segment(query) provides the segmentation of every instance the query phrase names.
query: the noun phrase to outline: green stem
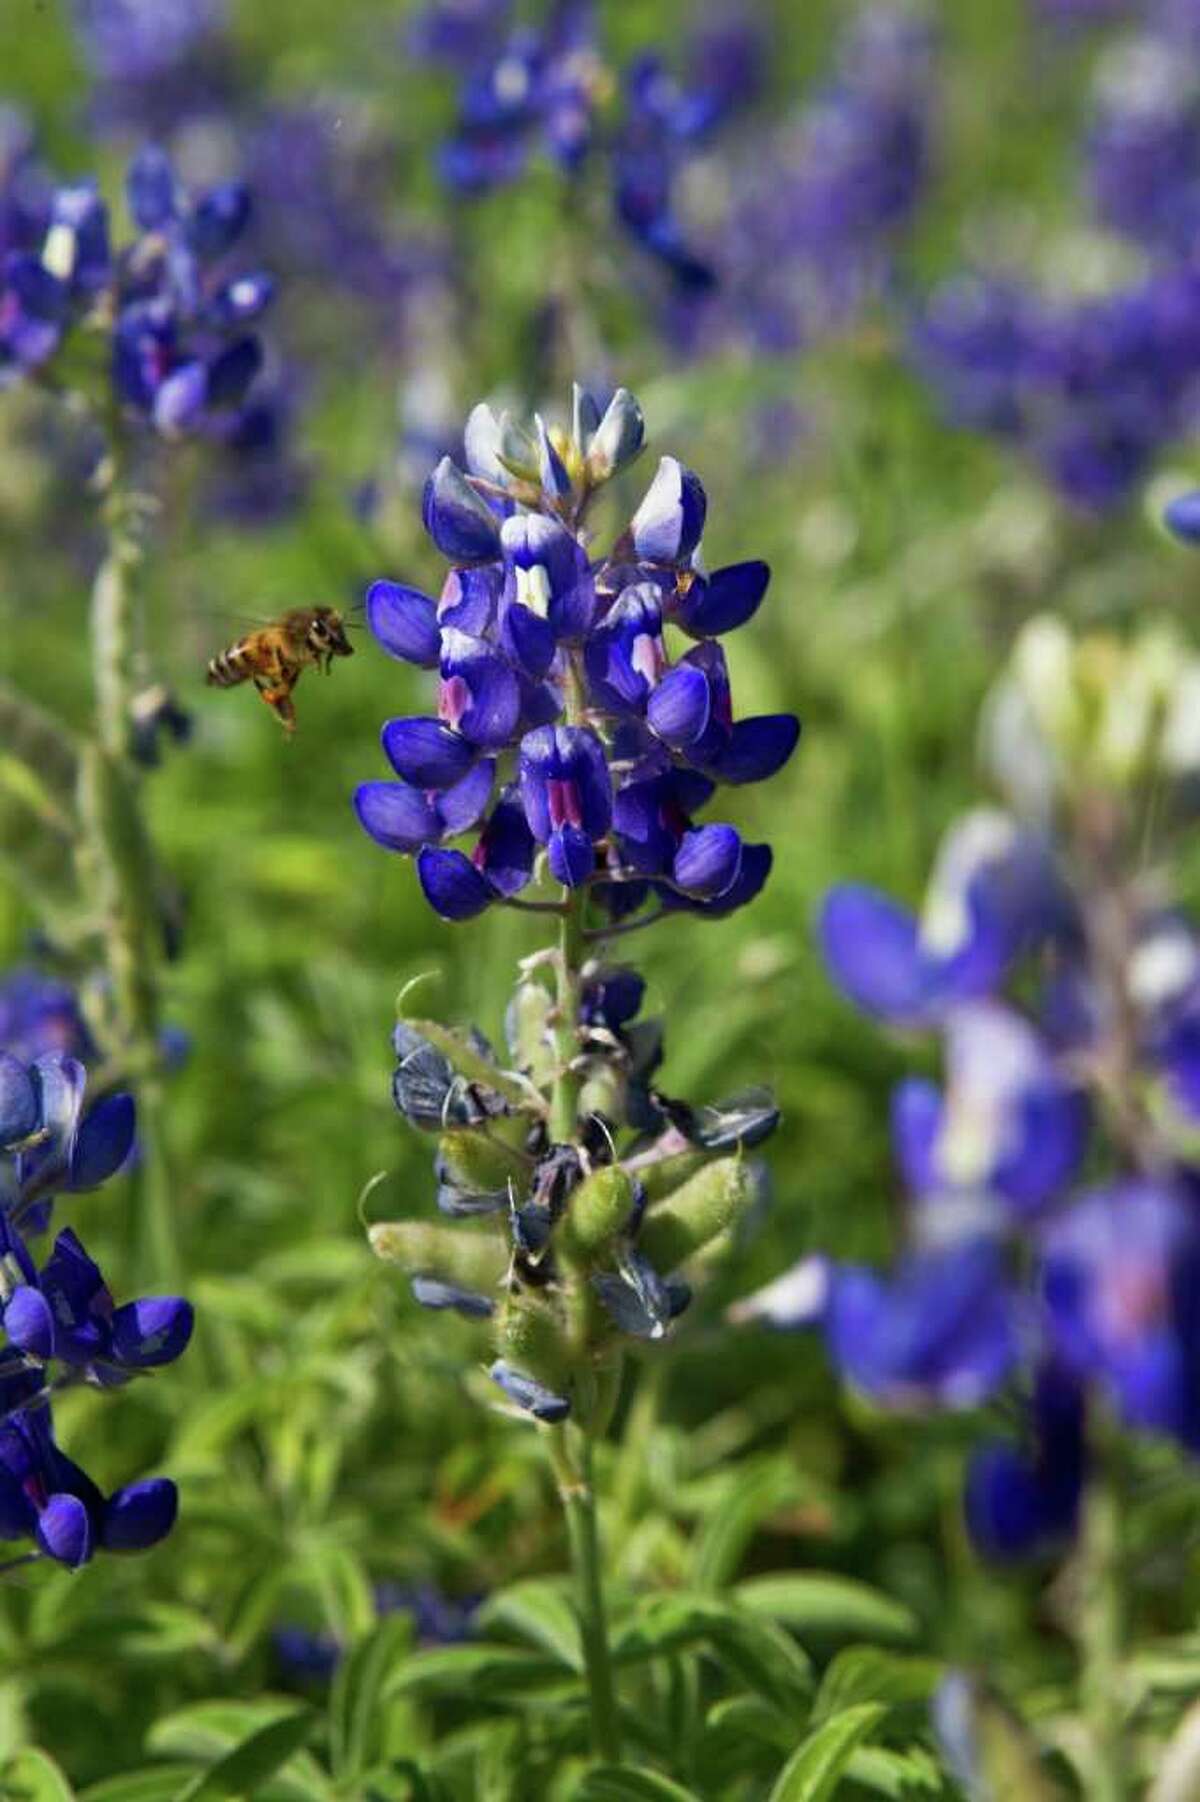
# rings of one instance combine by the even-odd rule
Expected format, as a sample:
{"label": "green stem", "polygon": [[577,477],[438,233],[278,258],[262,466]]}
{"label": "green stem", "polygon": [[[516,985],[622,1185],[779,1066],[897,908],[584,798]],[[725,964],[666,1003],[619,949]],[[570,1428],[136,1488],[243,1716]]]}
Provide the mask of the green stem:
{"label": "green stem", "polygon": [[585,1434],[578,1434],[578,1461],[572,1459],[566,1443],[566,1429],[555,1428],[550,1435],[550,1453],[566,1517],[573,1571],[576,1583],[581,1635],[589,1697],[592,1745],[597,1758],[611,1764],[620,1761],[620,1739],[604,1599],[595,1492],[592,1475],[592,1440]]}
{"label": "green stem", "polygon": [[141,809],[140,781],[131,754],[132,706],[136,685],[133,576],[142,555],[133,524],[124,451],[119,426],[110,430],[110,480],[104,508],[108,547],[94,582],[90,621],[95,747],[85,759],[83,810],[89,855],[102,907],[105,958],[112,989],[115,1051],[137,1074],[139,1160],[135,1175],[134,1241],[139,1270],[159,1284],[172,1287],[179,1273],[171,1180],[164,1143],[157,975],[160,933],[153,861]]}
{"label": "green stem", "polygon": [[1101,1448],[1085,1499],[1082,1553],[1082,1585],[1078,1634],[1081,1663],[1082,1706],[1088,1729],[1092,1766],[1091,1794],[1095,1802],[1128,1802],[1130,1791],[1126,1764],[1125,1719],[1121,1686],[1121,1666],[1124,1634],[1120,1502],[1110,1461],[1103,1461]]}
{"label": "green stem", "polygon": [[578,1105],[582,1078],[575,1066],[579,1050],[578,1027],[581,997],[581,969],[584,951],[582,916],[584,899],[582,891],[566,891],[560,925],[556,972],[555,1077],[551,1099],[550,1131],[555,1143],[566,1143],[575,1139],[578,1122]]}

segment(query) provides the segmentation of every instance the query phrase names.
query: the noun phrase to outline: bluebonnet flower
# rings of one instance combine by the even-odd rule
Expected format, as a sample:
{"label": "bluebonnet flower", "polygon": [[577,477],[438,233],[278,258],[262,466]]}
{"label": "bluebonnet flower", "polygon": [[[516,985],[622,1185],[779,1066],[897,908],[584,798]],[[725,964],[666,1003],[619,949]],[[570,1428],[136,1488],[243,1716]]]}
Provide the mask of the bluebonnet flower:
{"label": "bluebonnet flower", "polygon": [[[772,776],[795,749],[799,725],[787,714],[734,721],[728,674],[717,637],[753,617],[770,579],[766,565],[751,561],[706,574],[698,557],[707,501],[697,476],[668,456],[609,557],[590,556],[582,521],[591,494],[641,449],[642,425],[636,403],[621,389],[604,414],[579,390],[572,433],[550,433],[539,419],[532,433],[479,407],[467,425],[467,473],[445,459],[428,480],[423,507],[426,530],[455,565],[438,600],[396,582],[377,582],[367,594],[367,621],[385,651],[439,674],[437,715],[388,721],[382,744],[400,782],[364,783],[355,797],[359,819],[379,844],[416,855],[419,879],[430,904],[446,919],[469,919],[495,901],[513,901],[534,881],[543,847],[549,876],[571,888],[589,887],[604,910],[658,899],[661,906],[719,914],[752,898],[770,869],[767,847],[745,846],[733,826],[695,822],[720,785],[740,785]],[[697,643],[672,661],[663,632],[673,623]],[[469,854],[444,843],[477,825],[481,832]]]}
{"label": "bluebonnet flower", "polygon": [[842,31],[833,70],[825,83],[761,137],[752,133],[730,158],[725,214],[704,240],[712,293],[685,298],[672,309],[670,328],[699,350],[733,341],[773,353],[791,351],[853,323],[891,284],[896,251],[928,187],[933,162],[936,121],[936,43],[926,19],[907,9],[870,5],[853,15]]}
{"label": "bluebonnet flower", "polygon": [[74,988],[33,968],[17,968],[0,979],[0,1050],[11,1054],[27,1064],[48,1053],[59,1052],[86,1065],[96,1057],[96,1046]]}
{"label": "bluebonnet flower", "polygon": [[[708,573],[700,555],[708,502],[698,476],[668,456],[608,554],[597,554],[586,520],[595,493],[642,450],[643,420],[635,399],[619,388],[604,411],[577,387],[570,430],[475,409],[465,430],[466,471],[445,458],[427,481],[421,513],[430,538],[454,564],[437,598],[392,580],[374,583],[366,598],[367,623],[388,654],[437,675],[438,711],[385,724],[382,745],[399,781],[365,782],[354,796],[360,822],[379,845],[413,855],[424,896],[444,919],[463,922],[494,904],[530,906],[576,920],[581,952],[567,1000],[552,1001],[533,961],[505,1017],[509,1070],[485,1039],[403,1019],[395,1031],[394,1101],[412,1126],[438,1134],[436,1207],[447,1222],[489,1215],[507,1221],[507,1241],[411,1219],[371,1227],[376,1254],[405,1266],[418,1304],[491,1323],[496,1353],[488,1375],[518,1410],[548,1425],[602,1411],[600,1374],[614,1371],[622,1338],[659,1341],[692,1299],[682,1265],[733,1226],[757,1193],[749,1152],[775,1129],[779,1110],[762,1089],[698,1108],[657,1088],[663,1032],[638,1017],[646,987],[636,972],[587,957],[585,945],[683,910],[718,918],[754,899],[770,872],[770,847],[745,844],[734,826],[695,818],[721,787],[765,780],[791,757],[800,727],[790,714],[737,720],[719,636],[753,617],[769,583],[766,565],[748,561]],[[579,1099],[566,1133],[553,1099],[565,1060]],[[566,1326],[581,1310],[588,1320],[586,1353]],[[470,830],[477,835],[469,853],[447,842]]]}
{"label": "bluebonnet flower", "polygon": [[1193,268],[1171,261],[1124,288],[1080,299],[1057,299],[1031,291],[1010,280],[955,279],[931,294],[913,328],[913,357],[955,421],[1011,440],[1071,506],[1099,514],[1124,503],[1163,448],[1189,428],[1192,392],[1200,375],[1200,334],[1197,330],[1197,274]]}
{"label": "bluebonnet flower", "polygon": [[90,111],[102,130],[167,132],[188,118],[209,118],[236,98],[238,85],[227,33],[229,0],[72,0],[71,8],[80,48],[94,83]]}
{"label": "bluebonnet flower", "polygon": [[1157,250],[1186,255],[1194,246],[1200,224],[1200,70],[1164,38],[1147,36],[1114,46],[1101,62],[1087,145],[1087,172],[1092,198],[1100,219],[1107,225]]}
{"label": "bluebonnet flower", "polygon": [[111,1095],[85,1112],[83,1066],[57,1051],[27,1062],[0,1051],[0,1324],[7,1342],[0,1354],[0,1539],[32,1539],[39,1553],[75,1569],[99,1550],[145,1550],[169,1533],[178,1507],[175,1485],[164,1478],[134,1483],[107,1496],[57,1447],[48,1399],[55,1367],[104,1388],[175,1360],[191,1340],[192,1307],[180,1297],[158,1295],[117,1306],[99,1270],[71,1229],[60,1232],[48,1257],[38,1270],[25,1238],[43,1229],[56,1196],[101,1186],[125,1161],[133,1143],[134,1109],[129,1095]]}
{"label": "bluebonnet flower", "polygon": [[[1183,818],[1191,818],[1200,743],[1193,721],[1200,666],[1169,632],[1146,630],[1128,646],[1098,633],[1076,639],[1055,619],[1027,624],[984,713],[983,749],[1015,812],[973,814],[945,841],[922,922],[872,890],[842,885],[826,902],[820,931],[832,977],[855,1004],[884,1023],[940,1034],[945,1082],[909,1076],[892,1096],[892,1142],[909,1197],[902,1257],[891,1274],[809,1257],[732,1311],[735,1319],[823,1329],[833,1363],[847,1381],[882,1408],[975,1408],[1008,1391],[1018,1397],[1018,1436],[988,1439],[970,1457],[965,1486],[966,1522],[979,1549],[999,1559],[1048,1554],[1071,1540],[1097,1448],[1086,1426],[1101,1409],[1131,1432],[1166,1435],[1194,1454],[1200,1431],[1200,1179],[1192,1165],[1200,1096],[1200,931],[1170,898],[1164,870],[1145,870],[1144,816],[1152,793],[1168,784]],[[1102,1161],[1104,1180],[1083,1182],[1089,1163]]]}
{"label": "bluebonnet flower", "polygon": [[109,339],[111,384],[120,408],[169,437],[222,426],[241,406],[262,362],[261,348],[251,328],[271,299],[272,283],[265,274],[232,269],[228,258],[250,215],[249,192],[239,183],[225,183],[194,196],[185,194],[165,153],[149,145],[134,158],[127,173],[127,198],[138,236],[115,253],[110,246],[107,210],[94,185],[85,182],[54,191],[45,237],[38,252],[17,253],[6,262],[0,304],[0,375],[36,372],[49,362],[68,327],[80,324]]}

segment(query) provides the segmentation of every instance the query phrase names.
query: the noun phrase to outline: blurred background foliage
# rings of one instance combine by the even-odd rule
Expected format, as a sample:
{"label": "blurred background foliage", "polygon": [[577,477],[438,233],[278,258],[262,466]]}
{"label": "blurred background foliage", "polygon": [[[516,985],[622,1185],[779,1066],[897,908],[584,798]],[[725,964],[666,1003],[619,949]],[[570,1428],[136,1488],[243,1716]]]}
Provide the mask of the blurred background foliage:
{"label": "blurred background foliage", "polygon": [[[887,1146],[886,1093],[914,1055],[864,1028],[832,991],[816,959],[809,923],[830,881],[855,876],[915,899],[941,832],[975,791],[976,708],[1016,625],[1048,604],[1086,622],[1192,612],[1199,566],[1163,541],[1144,498],[1102,520],[1070,514],[1010,452],[948,425],[899,352],[900,308],[869,308],[847,331],[793,353],[678,358],[656,322],[653,283],[591,215],[566,219],[549,169],[470,207],[443,197],[429,150],[452,116],[452,83],[413,61],[405,45],[411,10],[387,1],[233,0],[228,30],[240,98],[231,148],[275,107],[325,95],[385,148],[376,199],[412,238],[449,233],[466,289],[397,292],[395,330],[367,328],[351,292],[283,268],[273,332],[300,372],[294,443],[304,502],[250,528],[209,506],[200,466],[175,459],[142,584],[148,661],[195,717],[191,744],[169,754],[149,786],[153,831],[183,901],[184,950],[167,975],[166,1014],[191,1043],[169,1091],[177,1212],[198,1342],[180,1366],[111,1410],[86,1391],[62,1399],[59,1431],[101,1478],[154,1464],[180,1479],[183,1515],[172,1540],[145,1560],[9,1578],[0,1593],[0,1751],[38,1741],[83,1785],[137,1764],[153,1721],[197,1699],[312,1688],[281,1660],[276,1630],[290,1623],[345,1641],[369,1624],[383,1582],[469,1598],[561,1565],[560,1525],[531,1436],[479,1406],[472,1330],[422,1313],[365,1248],[358,1197],[381,1171],[367,1214],[418,1212],[432,1201],[427,1154],[391,1108],[389,1033],[396,991],[416,972],[437,972],[439,1012],[497,1033],[515,959],[537,944],[528,922],[493,911],[466,938],[429,915],[407,864],[369,846],[348,806],[354,783],[382,771],[378,723],[422,706],[423,681],[359,638],[355,660],[301,686],[294,743],[248,694],[205,691],[204,663],[250,621],[302,602],[350,605],[376,574],[432,582],[437,564],[399,470],[406,384],[436,338],[456,412],[484,394],[564,401],[565,372],[531,356],[548,277],[582,256],[595,273],[606,368],[641,397],[654,449],[676,451],[704,476],[711,502],[710,562],[762,555],[774,568],[771,604],[730,650],[743,708],[802,715],[802,751],[764,795],[742,791],[736,823],[776,843],[776,871],[760,905],[716,926],[684,919],[652,946],[649,1004],[670,1019],[666,1086],[702,1098],[765,1077],[782,1100],[770,1204],[627,1410],[611,1447],[609,1543],[624,1585],[669,1585],[694,1577],[698,1560],[727,1575],[818,1565],[873,1581],[917,1615],[922,1646],[1052,1698],[1068,1656],[1020,1578],[990,1579],[968,1557],[957,1518],[962,1425],[930,1422],[918,1461],[907,1424],[867,1416],[833,1383],[815,1341],[723,1329],[721,1307],[813,1247],[871,1261],[890,1248],[895,1187]],[[900,288],[919,292],[993,232],[1044,271],[1080,258],[1078,135],[1096,37],[1048,34],[1029,0],[949,0],[941,7],[936,174],[901,254]],[[42,398],[22,392],[0,410],[0,667],[33,695],[82,721],[87,703],[85,614],[95,543],[69,438]],[[66,173],[97,169],[114,197],[132,131],[93,140],[91,80],[65,0],[3,0],[3,96],[29,111],[49,161]],[[771,50],[759,113],[784,110],[826,70],[842,4],[759,3]],[[684,0],[613,0],[599,11],[614,56],[679,43],[697,10]],[[134,1283],[117,1184],[71,1210],[119,1288]],[[0,966],[28,960],[35,917],[17,889],[0,885]],[[1178,1596],[1146,1585],[1138,1607],[1169,1626],[1188,1618]],[[409,1724],[418,1736],[454,1727],[454,1704]],[[797,428],[773,445],[763,418],[786,405]],[[383,494],[368,524],[353,509],[366,481]],[[1195,1500],[1166,1526],[1194,1533]],[[1186,449],[1166,477],[1198,472]],[[696,180],[721,181],[716,149]]]}

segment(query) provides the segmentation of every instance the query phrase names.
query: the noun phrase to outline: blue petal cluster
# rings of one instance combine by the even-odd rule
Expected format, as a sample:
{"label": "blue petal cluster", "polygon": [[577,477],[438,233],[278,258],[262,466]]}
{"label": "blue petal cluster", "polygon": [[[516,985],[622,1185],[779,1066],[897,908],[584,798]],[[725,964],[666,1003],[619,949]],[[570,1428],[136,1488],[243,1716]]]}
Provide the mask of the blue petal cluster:
{"label": "blue petal cluster", "polygon": [[[891,1274],[810,1257],[736,1311],[784,1327],[820,1325],[840,1374],[880,1407],[913,1409],[976,1408],[1011,1386],[1025,1397],[1024,1438],[989,1440],[972,1457],[966,1484],[966,1517],[976,1544],[998,1559],[1045,1552],[1074,1529],[1087,1467],[1085,1413],[1102,1403],[1132,1430],[1168,1435],[1200,1453],[1200,1178],[1184,1147],[1200,1115],[1200,933],[1183,914],[1147,900],[1123,916],[1114,950],[1112,904],[1049,834],[989,808],[963,819],[944,842],[919,916],[865,885],[842,884],[827,896],[818,926],[823,955],[835,982],[855,1005],[889,1027],[940,1035],[945,1078],[906,1077],[893,1092],[892,1149],[909,1195],[907,1249]],[[1103,1124],[1116,1147],[1117,1172],[1102,1182],[1080,1183]],[[1155,1124],[1164,1108],[1182,1123],[1179,1143]]]}
{"label": "blue petal cluster", "polygon": [[[426,484],[425,529],[452,565],[438,599],[391,580],[374,583],[366,598],[367,622],[386,652],[439,675],[437,714],[387,721],[382,744],[398,780],[365,782],[354,796],[360,822],[379,845],[415,856],[422,891],[445,920],[467,920],[495,902],[512,902],[545,876],[569,890],[587,889],[601,914],[623,919],[655,901],[660,909],[720,917],[754,899],[771,869],[769,846],[745,843],[733,825],[696,819],[720,787],[756,782],[779,771],[796,746],[800,724],[787,713],[736,720],[721,636],[751,618],[764,598],[770,571],[753,560],[706,573],[699,552],[708,501],[696,474],[665,456],[632,519],[607,554],[595,554],[586,522],[596,490],[641,450],[644,426],[637,402],[619,389],[604,410],[577,388],[571,432],[523,425],[478,406],[466,428],[466,471],[444,458]],[[470,852],[446,843],[474,829],[478,835]]]}
{"label": "blue petal cluster", "polygon": [[136,1551],[154,1545],[171,1530],[177,1510],[176,1488],[167,1478],[136,1482],[106,1496],[54,1441],[49,1390],[68,1379],[110,1388],[179,1357],[192,1337],[192,1306],[179,1296],[146,1297],[117,1307],[96,1265],[72,1230],[60,1231],[39,1270],[26,1241],[46,1227],[55,1197],[99,1187],[129,1158],[134,1138],[134,1104],[130,1095],[110,1095],[84,1111],[86,1075],[78,1060],[54,1051],[27,1062],[0,1051],[0,1323],[5,1337],[0,1366],[0,1540],[32,1540],[37,1552],[75,1569],[100,1549]]}
{"label": "blue petal cluster", "polygon": [[[658,54],[642,54],[621,75],[611,68],[601,49],[591,0],[556,0],[541,27],[511,28],[507,4],[467,2],[431,7],[419,20],[414,46],[422,53],[457,68],[461,80],[455,129],[439,149],[438,168],[444,182],[456,195],[477,196],[518,180],[538,147],[568,176],[577,176],[591,159],[603,155],[618,221],[638,245],[655,257],[685,290],[702,290],[712,284],[712,269],[686,237],[674,205],[680,168],[713,131],[758,89],[757,39],[749,28],[727,26],[696,36],[686,77],[677,80]],[[602,114],[620,92],[623,102],[615,130],[602,130]]]}
{"label": "blue petal cluster", "polygon": [[269,276],[231,267],[230,256],[250,217],[249,193],[241,183],[225,183],[192,196],[184,191],[166,154],[150,145],[135,155],[126,177],[126,200],[138,235],[115,252],[110,245],[108,211],[94,184],[83,182],[53,190],[43,220],[21,224],[16,248],[6,249],[0,279],[0,383],[35,374],[44,375],[69,330],[77,325],[106,338],[112,394],[122,412],[168,437],[204,430],[222,432],[242,407],[263,359],[254,326],[273,295]]}

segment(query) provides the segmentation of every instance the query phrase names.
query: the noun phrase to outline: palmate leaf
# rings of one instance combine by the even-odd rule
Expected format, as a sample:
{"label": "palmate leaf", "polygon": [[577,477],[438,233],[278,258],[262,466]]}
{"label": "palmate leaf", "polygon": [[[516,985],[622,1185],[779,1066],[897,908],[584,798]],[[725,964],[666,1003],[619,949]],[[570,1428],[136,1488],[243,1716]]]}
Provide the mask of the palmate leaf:
{"label": "palmate leaf", "polygon": [[876,1729],[887,1712],[883,1705],[866,1702],[826,1720],[809,1735],[784,1767],[770,1793],[769,1802],[823,1802],[834,1795],[839,1780],[855,1751]]}

